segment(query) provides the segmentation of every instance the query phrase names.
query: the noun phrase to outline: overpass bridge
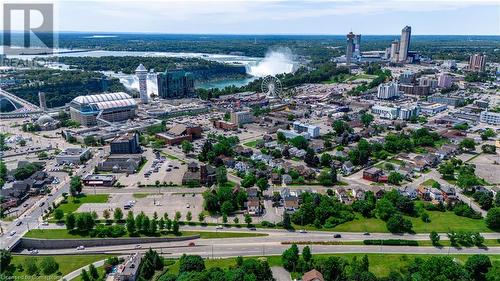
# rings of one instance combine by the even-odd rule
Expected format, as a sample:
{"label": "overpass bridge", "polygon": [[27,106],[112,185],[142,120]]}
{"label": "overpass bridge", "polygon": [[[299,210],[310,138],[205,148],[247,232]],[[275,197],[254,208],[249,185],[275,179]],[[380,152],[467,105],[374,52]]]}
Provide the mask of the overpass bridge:
{"label": "overpass bridge", "polygon": [[0,112],[0,118],[21,118],[26,117],[30,115],[39,114],[43,112],[40,107],[33,104],[4,90],[0,89],[0,102],[6,103],[10,103],[14,107],[14,111],[4,112]]}

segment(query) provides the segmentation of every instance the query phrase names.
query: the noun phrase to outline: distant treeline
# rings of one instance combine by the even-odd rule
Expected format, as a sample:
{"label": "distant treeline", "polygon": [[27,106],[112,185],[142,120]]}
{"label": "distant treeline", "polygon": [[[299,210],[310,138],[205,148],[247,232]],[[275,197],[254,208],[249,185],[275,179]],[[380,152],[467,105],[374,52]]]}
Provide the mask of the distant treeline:
{"label": "distant treeline", "polygon": [[112,79],[107,77],[103,74],[96,72],[56,70],[43,69],[39,70],[28,70],[7,75],[14,75],[16,79],[22,80],[23,82],[7,89],[10,92],[34,104],[38,104],[38,92],[42,92],[46,93],[46,101],[48,107],[56,107],[63,106],[79,95],[85,95],[97,93],[101,93],[105,91],[114,92],[126,90],[124,86],[120,83],[118,79]]}
{"label": "distant treeline", "polygon": [[104,57],[59,57],[56,61],[69,65],[74,68],[90,71],[105,71],[122,72],[126,74],[133,74],[138,65],[142,63],[148,70],[154,69],[155,72],[162,72],[166,70],[171,70],[180,69],[192,72],[196,80],[206,80],[221,77],[225,77],[235,75],[246,75],[246,70],[244,65],[233,65],[220,63],[199,58],[156,57],[130,56],[125,57],[113,56],[106,56]]}

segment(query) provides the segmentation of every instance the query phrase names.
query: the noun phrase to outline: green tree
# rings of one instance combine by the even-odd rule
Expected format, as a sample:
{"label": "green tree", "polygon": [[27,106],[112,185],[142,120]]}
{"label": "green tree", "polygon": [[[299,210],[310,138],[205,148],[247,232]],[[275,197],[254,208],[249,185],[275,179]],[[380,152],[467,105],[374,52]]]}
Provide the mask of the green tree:
{"label": "green tree", "polygon": [[83,185],[80,176],[74,176],[71,178],[70,185],[70,190],[72,190],[76,191],[76,193],[80,194],[82,190]]}
{"label": "green tree", "polygon": [[92,278],[92,279],[97,280],[99,279],[99,274],[96,268],[93,264],[90,264],[89,267],[89,273]]}
{"label": "green tree", "polygon": [[120,222],[123,218],[123,213],[121,209],[122,208],[117,207],[117,209],[116,207],[113,214],[114,218],[114,219],[116,222]]}
{"label": "green tree", "polygon": [[221,206],[221,208],[220,209],[222,214],[228,215],[232,213],[234,209],[233,204],[229,201],[225,201]]}
{"label": "green tree", "polygon": [[49,256],[50,257],[45,257],[41,260],[40,265],[40,267],[42,271],[45,275],[50,275],[58,271],[59,267],[59,265],[55,260],[54,258]]}
{"label": "green tree", "polygon": [[500,229],[500,207],[494,207],[496,208],[491,208],[488,212],[486,217],[485,220],[488,227],[494,230],[496,230]]}
{"label": "green tree", "polygon": [[39,269],[35,258],[31,257],[27,258],[25,258],[24,262],[24,266],[26,269],[26,273],[29,275],[34,275],[39,273],[40,271],[40,269]]}
{"label": "green tree", "polygon": [[192,214],[189,210],[186,215],[186,219],[189,223],[192,219]]}
{"label": "green tree", "polygon": [[390,183],[396,185],[400,185],[400,184],[403,180],[403,175],[397,172],[391,172],[388,177],[388,183]]}
{"label": "green tree", "polygon": [[257,181],[256,185],[258,186],[261,192],[263,192],[268,189],[269,186],[268,181],[266,178],[259,178]]}
{"label": "green tree", "polygon": [[202,211],[200,214],[199,212],[198,219],[201,224],[202,223],[205,221],[205,215]]}
{"label": "green tree", "polygon": [[465,138],[459,143],[459,147],[462,149],[470,150],[474,150],[475,148],[475,144],[474,140],[469,138]]}
{"label": "green tree", "polygon": [[248,214],[245,214],[245,219],[244,217],[245,222],[247,225],[251,225],[252,221],[252,217]]}
{"label": "green tree", "polygon": [[103,212],[103,217],[106,221],[110,219],[109,218],[111,217],[111,215],[108,209],[105,209]]}
{"label": "green tree", "polygon": [[178,234],[179,232],[179,224],[177,220],[174,220],[172,223],[172,231],[174,234]]}
{"label": "green tree", "polygon": [[306,263],[310,263],[312,260],[312,256],[311,251],[309,246],[305,246],[302,251],[302,256],[304,260]]}
{"label": "green tree", "polygon": [[412,228],[412,224],[410,220],[404,218],[402,215],[398,214],[393,214],[387,221],[387,229],[392,233],[397,233],[410,232]]}
{"label": "green tree", "polygon": [[218,184],[221,185],[225,184],[228,181],[227,176],[227,171],[225,167],[226,166],[221,166],[216,168],[216,179]]}
{"label": "green tree", "polygon": [[292,227],[291,220],[290,216],[288,212],[284,212],[283,217],[283,228],[286,229],[291,229]]}
{"label": "green tree", "polygon": [[192,151],[193,150],[193,146],[192,143],[186,140],[183,140],[181,143],[181,147],[183,152],[187,154],[188,153]]}
{"label": "green tree", "polygon": [[64,211],[58,208],[54,210],[54,219],[58,221],[62,220],[64,216]]}
{"label": "green tree", "polygon": [[83,269],[80,275],[80,279],[83,281],[91,281],[91,279],[88,273],[85,269]]}
{"label": "green tree", "polygon": [[374,116],[368,113],[363,113],[365,114],[361,115],[361,121],[365,127],[368,127],[373,120],[374,120]]}
{"label": "green tree", "polygon": [[202,257],[198,255],[189,255],[183,254],[179,260],[179,272],[181,273],[194,271],[199,272],[205,270],[205,266],[204,261]]}
{"label": "green tree", "polygon": [[174,220],[177,221],[179,221],[181,217],[181,215],[180,211],[176,211],[175,214]]}
{"label": "green tree", "polygon": [[296,244],[292,244],[291,247],[283,252],[281,258],[282,264],[285,269],[291,272],[294,272],[297,266],[299,259],[299,250]]}
{"label": "green tree", "polygon": [[126,221],[126,225],[127,231],[129,234],[134,234],[136,231],[136,226],[133,212],[131,211],[129,211],[127,215]]}
{"label": "green tree", "polygon": [[70,213],[66,215],[65,225],[66,225],[67,230],[73,230],[75,228],[76,224],[76,219],[74,214],[72,213]]}
{"label": "green tree", "polygon": [[465,264],[465,267],[470,274],[471,274],[472,280],[477,281],[483,281],[487,280],[486,275],[491,267],[492,267],[492,264],[489,257],[485,255],[479,254],[478,255],[474,255],[468,258]]}
{"label": "green tree", "polygon": [[436,231],[432,231],[429,236],[432,243],[432,245],[436,246],[439,245],[440,237],[440,236]]}

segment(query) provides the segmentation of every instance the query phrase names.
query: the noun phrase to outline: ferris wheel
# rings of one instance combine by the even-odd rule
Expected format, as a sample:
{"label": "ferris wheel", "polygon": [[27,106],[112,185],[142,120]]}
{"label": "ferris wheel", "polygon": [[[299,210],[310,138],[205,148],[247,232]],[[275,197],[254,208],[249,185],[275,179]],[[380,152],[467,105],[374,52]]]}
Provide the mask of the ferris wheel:
{"label": "ferris wheel", "polygon": [[281,82],[278,78],[274,76],[269,75],[265,77],[264,76],[261,86],[261,92],[266,94],[267,96],[274,97],[278,97],[282,98],[283,90]]}

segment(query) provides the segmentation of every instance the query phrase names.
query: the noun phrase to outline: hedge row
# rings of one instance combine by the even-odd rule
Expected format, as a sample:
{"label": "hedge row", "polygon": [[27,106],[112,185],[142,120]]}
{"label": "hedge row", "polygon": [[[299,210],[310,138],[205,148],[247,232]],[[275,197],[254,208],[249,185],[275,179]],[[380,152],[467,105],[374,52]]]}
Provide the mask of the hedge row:
{"label": "hedge row", "polygon": [[386,245],[405,246],[418,246],[418,241],[414,240],[393,239],[383,240],[377,239],[379,240],[365,240],[362,242],[366,245]]}

